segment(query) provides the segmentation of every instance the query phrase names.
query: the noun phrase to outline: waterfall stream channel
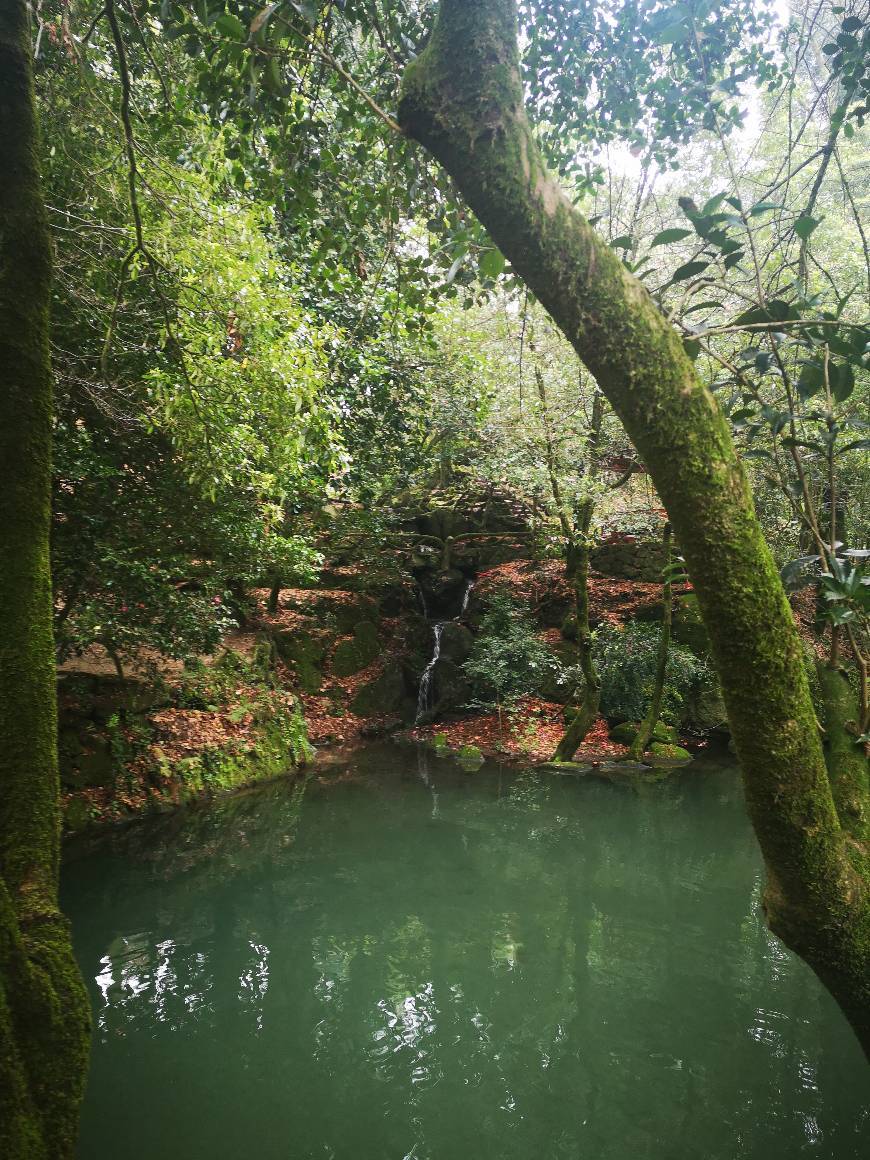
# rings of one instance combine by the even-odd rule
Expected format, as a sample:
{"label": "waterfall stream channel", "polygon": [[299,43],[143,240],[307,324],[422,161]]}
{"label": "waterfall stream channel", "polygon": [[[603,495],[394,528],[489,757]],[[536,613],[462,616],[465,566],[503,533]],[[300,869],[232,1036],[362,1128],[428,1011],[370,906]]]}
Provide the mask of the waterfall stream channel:
{"label": "waterfall stream channel", "polygon": [[[438,621],[432,624],[433,636],[433,653],[421,676],[418,693],[417,707],[414,724],[419,724],[425,716],[434,710],[434,680],[435,670],[441,655],[441,643],[443,631],[446,624],[460,621],[467,610],[474,581],[469,579],[465,587],[459,613],[449,620]],[[420,598],[424,616],[428,619],[428,612],[424,594],[421,587]]]}

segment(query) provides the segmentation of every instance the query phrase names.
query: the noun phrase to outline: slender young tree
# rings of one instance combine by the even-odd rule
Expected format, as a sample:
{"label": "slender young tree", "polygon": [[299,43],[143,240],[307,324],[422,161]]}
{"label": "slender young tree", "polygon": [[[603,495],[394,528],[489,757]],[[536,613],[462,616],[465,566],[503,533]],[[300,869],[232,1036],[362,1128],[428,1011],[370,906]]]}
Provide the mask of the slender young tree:
{"label": "slender young tree", "polygon": [[515,0],[441,0],[429,45],[405,71],[399,115],[405,132],[426,146],[449,172],[494,241],[562,329],[611,402],[647,466],[682,547],[710,636],[742,768],[749,812],[764,855],[768,874],[765,904],[771,928],[810,964],[835,996],[870,1056],[870,885],[867,851],[841,826],[814,713],[800,640],[780,580],[756,517],[747,480],[714,397],[698,379],[678,337],[641,284],[575,208],[548,173],[524,108]]}
{"label": "slender young tree", "polygon": [[639,761],[650,745],[655,728],[660,718],[664,694],[670,645],[673,615],[672,604],[672,576],[670,568],[670,552],[672,532],[670,524],[666,523],[663,534],[663,555],[665,563],[665,572],[662,595],[662,623],[653,688],[648,708],[629,750],[629,757]]}
{"label": "slender young tree", "polygon": [[39,182],[28,7],[24,0],[0,0],[0,140],[3,152],[0,198],[0,451],[4,483],[0,491],[0,1154],[7,1160],[55,1160],[73,1155],[78,1112],[87,1066],[89,1015],[86,993],[72,953],[69,928],[58,907],[59,795],[56,749],[56,705],[49,552],[52,393],[48,341],[48,317],[51,267],[49,237]]}

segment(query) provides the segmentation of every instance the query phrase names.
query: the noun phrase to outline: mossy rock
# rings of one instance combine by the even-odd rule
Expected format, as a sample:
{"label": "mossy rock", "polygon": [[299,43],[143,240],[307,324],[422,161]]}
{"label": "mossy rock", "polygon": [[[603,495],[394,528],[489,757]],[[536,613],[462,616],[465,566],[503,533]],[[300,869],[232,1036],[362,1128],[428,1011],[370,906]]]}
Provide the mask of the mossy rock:
{"label": "mossy rock", "polygon": [[[623,722],[610,730],[609,737],[612,741],[626,745],[631,745],[635,738],[639,729],[639,724],[632,722]],[[676,745],[679,741],[679,735],[676,729],[659,721],[653,729],[652,740],[659,743]]]}
{"label": "mossy rock", "polygon": [[408,698],[401,669],[394,665],[381,675],[361,688],[350,705],[351,711],[358,716],[365,717],[397,714],[406,718],[408,711],[413,712],[413,705]]}
{"label": "mossy rock", "polygon": [[687,593],[680,596],[676,604],[672,626],[672,637],[674,641],[686,647],[697,656],[707,660],[711,655],[711,642],[702,618],[696,596],[692,593]]}
{"label": "mossy rock", "polygon": [[620,744],[630,745],[637,733],[639,727],[638,723],[632,722],[623,722],[613,727],[609,732],[609,739]]}
{"label": "mossy rock", "polygon": [[727,726],[727,713],[719,683],[714,675],[709,681],[705,681],[696,687],[685,697],[681,715],[683,724],[692,732],[707,733]]}
{"label": "mossy rock", "polygon": [[293,667],[300,688],[306,693],[313,694],[320,692],[323,679],[322,667],[327,649],[327,641],[304,633],[292,632],[277,632],[274,637],[276,650],[281,658]]}
{"label": "mossy rock", "polygon": [[332,661],[333,674],[338,677],[349,677],[364,669],[380,655],[381,646],[376,625],[369,621],[364,621],[356,625],[352,639],[343,641],[336,648]]}
{"label": "mossy rock", "polygon": [[456,759],[466,772],[474,772],[482,766],[484,762],[484,758],[481,751],[477,746],[471,745],[463,745],[455,754]]}
{"label": "mossy rock", "polygon": [[371,597],[364,594],[354,594],[353,599],[345,602],[330,604],[329,609],[333,616],[336,627],[340,634],[355,632],[358,626],[363,622],[369,622],[376,624],[379,618],[378,603]]}
{"label": "mossy rock", "polygon": [[552,761],[540,764],[537,768],[544,771],[556,773],[564,775],[587,775],[594,772],[595,767],[588,763],[583,763],[571,761],[561,762]]}
{"label": "mossy rock", "polygon": [[93,820],[89,803],[83,798],[73,796],[64,803],[63,812],[63,827],[70,834],[87,828]]}
{"label": "mossy rock", "polygon": [[654,741],[651,745],[649,751],[649,757],[655,764],[679,764],[688,762],[692,760],[692,755],[685,748],[673,743],[665,743]]}

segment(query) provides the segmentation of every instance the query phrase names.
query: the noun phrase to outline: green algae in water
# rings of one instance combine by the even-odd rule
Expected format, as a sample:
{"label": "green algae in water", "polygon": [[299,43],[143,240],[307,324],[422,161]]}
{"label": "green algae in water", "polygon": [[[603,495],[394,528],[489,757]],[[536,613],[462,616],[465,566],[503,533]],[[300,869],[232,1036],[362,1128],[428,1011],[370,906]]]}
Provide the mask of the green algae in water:
{"label": "green algae in water", "polygon": [[65,897],[95,1009],[95,1039],[79,1156],[83,1159],[290,1160],[554,1160],[565,1157],[595,1160],[770,1160],[866,1158],[870,1127],[870,1073],[844,1019],[812,973],[767,932],[760,911],[761,868],[735,770],[704,760],[661,784],[632,786],[483,767],[473,778],[428,754],[379,745],[303,784],[276,784],[215,806],[145,823],[70,853],[65,872]]}

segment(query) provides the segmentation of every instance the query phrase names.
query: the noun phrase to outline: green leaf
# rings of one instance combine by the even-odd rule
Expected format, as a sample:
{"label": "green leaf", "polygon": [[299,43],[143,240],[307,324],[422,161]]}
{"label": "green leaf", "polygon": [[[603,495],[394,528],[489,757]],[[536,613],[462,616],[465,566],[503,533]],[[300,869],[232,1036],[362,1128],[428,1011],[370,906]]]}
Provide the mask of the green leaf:
{"label": "green leaf", "polygon": [[695,261],[681,265],[674,273],[670,281],[674,283],[692,278],[701,273],[709,267],[710,263],[706,261]]}
{"label": "green leaf", "polygon": [[670,228],[657,233],[652,240],[650,244],[650,248],[679,241],[691,235],[692,231],[686,229],[676,228]]}
{"label": "green leaf", "polygon": [[749,211],[750,216],[758,216],[766,212],[769,212],[783,207],[780,204],[767,201],[768,202],[763,201],[753,205]]}
{"label": "green leaf", "polygon": [[714,213],[725,199],[727,193],[723,192],[710,198],[702,207],[700,213],[700,217],[706,217]]}
{"label": "green leaf", "polygon": [[688,39],[691,34],[691,27],[686,23],[675,23],[667,27],[655,36],[657,42],[663,45],[680,43]]}
{"label": "green leaf", "polygon": [[684,316],[704,310],[724,308],[724,304],[713,300],[707,300],[694,304],[684,311]]}
{"label": "green leaf", "polygon": [[483,252],[479,259],[479,269],[481,274],[486,277],[495,279],[501,275],[504,270],[506,264],[506,260],[503,254],[497,248],[493,248]]}
{"label": "green leaf", "polygon": [[811,397],[821,389],[824,383],[824,374],[822,366],[818,363],[813,361],[806,361],[803,367],[797,385],[798,393],[801,399],[805,400]]}
{"label": "green leaf", "polygon": [[829,369],[829,379],[833,396],[836,401],[841,403],[846,401],[853,392],[855,384],[855,377],[853,368],[848,364],[830,364]]}
{"label": "green leaf", "polygon": [[623,235],[611,240],[609,244],[613,248],[631,249],[634,245],[634,239],[629,235]]}
{"label": "green leaf", "polygon": [[247,40],[248,33],[246,28],[242,21],[236,16],[228,13],[222,13],[215,21],[215,28],[224,35],[239,41],[243,41]]}
{"label": "green leaf", "polygon": [[801,216],[795,221],[794,228],[798,236],[803,240],[807,240],[820,223],[821,219],[817,219]]}
{"label": "green leaf", "polygon": [[683,343],[684,348],[689,357],[694,361],[697,359],[701,349],[701,343],[698,339],[688,338],[684,338]]}

